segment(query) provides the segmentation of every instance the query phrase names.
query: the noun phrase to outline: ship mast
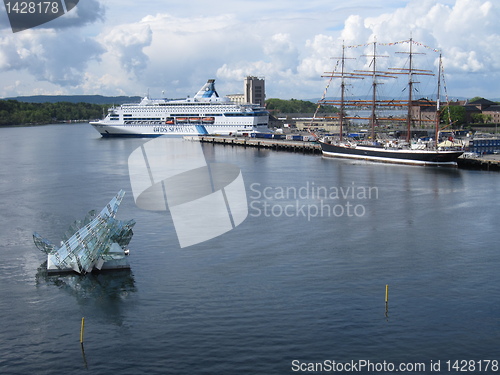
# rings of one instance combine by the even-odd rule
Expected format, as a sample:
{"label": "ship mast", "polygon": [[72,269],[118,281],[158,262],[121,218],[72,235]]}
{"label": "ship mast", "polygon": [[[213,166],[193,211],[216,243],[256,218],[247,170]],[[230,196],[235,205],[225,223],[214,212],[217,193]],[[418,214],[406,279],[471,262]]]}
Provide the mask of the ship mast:
{"label": "ship mast", "polygon": [[409,60],[408,79],[408,83],[409,97],[408,102],[407,125],[407,133],[406,140],[409,144],[411,137],[411,133],[412,111],[413,89],[413,50],[412,52],[413,41],[410,37],[409,48]]}
{"label": "ship mast", "polygon": [[375,141],[375,134],[376,112],[376,94],[377,82],[376,77],[377,79],[376,72],[376,41],[374,41],[373,46],[373,58],[372,63],[373,67],[372,88],[373,89],[372,96],[372,109],[370,121],[371,131],[371,137],[372,141]]}
{"label": "ship mast", "polygon": [[352,59],[345,56],[345,49],[346,47],[343,43],[342,48],[342,56],[339,58],[341,67],[340,74],[333,72],[324,72],[329,75],[324,75],[321,77],[336,78],[340,78],[341,80],[340,86],[341,90],[341,94],[340,103],[335,100],[322,100],[321,103],[330,105],[339,104],[340,106],[339,120],[340,140],[342,143],[343,139],[343,132],[345,116],[345,97],[346,79],[363,79],[362,74],[353,73],[349,73],[345,71],[345,60]]}
{"label": "ship mast", "polygon": [[436,106],[436,112],[435,133],[435,144],[436,150],[438,147],[439,125],[440,123],[440,91],[441,87],[442,61],[442,56],[441,51],[439,56],[438,75],[437,93]]}
{"label": "ship mast", "polygon": [[376,109],[378,104],[383,105],[387,105],[386,101],[377,101],[377,86],[383,82],[378,82],[377,78],[381,77],[388,78],[397,78],[391,74],[393,73],[382,71],[377,71],[376,60],[379,57],[390,57],[386,55],[377,55],[377,43],[375,40],[373,43],[373,55],[362,55],[365,57],[373,57],[371,62],[372,70],[368,71],[356,70],[358,72],[367,72],[371,74],[372,78],[372,92],[371,109],[371,113],[369,121],[371,129],[371,137],[372,141],[375,141],[375,126],[377,122]]}
{"label": "ship mast", "polygon": [[398,74],[408,74],[408,91],[409,89],[408,98],[407,109],[408,111],[406,121],[407,125],[407,129],[406,140],[409,143],[411,139],[412,112],[413,102],[413,83],[420,83],[413,80],[413,75],[429,75],[433,76],[432,71],[428,70],[415,69],[413,66],[413,57],[416,55],[425,55],[425,53],[418,53],[413,51],[413,46],[414,42],[411,37],[408,42],[409,44],[409,52],[396,52],[396,53],[409,55],[409,65],[407,69],[403,68],[389,68],[392,69],[398,70],[401,72]]}
{"label": "ship mast", "polygon": [[345,94],[345,46],[343,43],[342,47],[341,68],[341,100],[339,117],[340,139],[341,143],[343,140],[343,124],[344,120],[345,100],[344,96]]}

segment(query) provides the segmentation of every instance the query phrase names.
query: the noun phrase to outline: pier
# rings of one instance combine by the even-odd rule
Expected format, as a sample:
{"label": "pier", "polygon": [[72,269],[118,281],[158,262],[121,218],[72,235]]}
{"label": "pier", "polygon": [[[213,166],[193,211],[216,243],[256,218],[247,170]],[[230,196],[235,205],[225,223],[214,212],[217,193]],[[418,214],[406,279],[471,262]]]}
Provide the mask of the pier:
{"label": "pier", "polygon": [[[234,146],[252,147],[269,149],[279,151],[283,151],[307,153],[322,154],[321,147],[318,143],[310,141],[302,141],[282,139],[251,138],[247,137],[218,136],[198,136],[197,140],[201,142]],[[192,137],[185,137],[186,139],[190,139]]]}
{"label": "pier", "polygon": [[[195,137],[187,136],[184,139],[195,140],[206,143],[219,144],[231,146],[238,146],[260,148],[278,151],[298,152],[303,153],[322,154],[321,147],[319,144],[313,141],[303,141],[284,139],[278,139],[256,138],[228,136],[199,136]],[[494,154],[490,154],[479,157],[460,157],[457,161],[457,168],[468,169],[494,171],[500,171],[500,155]]]}
{"label": "pier", "polygon": [[483,170],[492,171],[500,171],[500,155],[496,154],[487,154],[489,155],[484,155],[480,157],[466,157],[462,156],[457,160],[457,164],[458,168],[467,169]]}

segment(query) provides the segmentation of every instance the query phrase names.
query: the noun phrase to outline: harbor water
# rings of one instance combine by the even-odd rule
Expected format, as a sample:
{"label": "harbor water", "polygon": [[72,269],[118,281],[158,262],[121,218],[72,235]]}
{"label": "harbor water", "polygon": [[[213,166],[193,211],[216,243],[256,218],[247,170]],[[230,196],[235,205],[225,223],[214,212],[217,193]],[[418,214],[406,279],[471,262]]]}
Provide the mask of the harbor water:
{"label": "harbor water", "polygon": [[[88,124],[0,128],[0,358],[0,374],[264,374],[325,373],[355,365],[356,373],[395,373],[407,369],[413,374],[456,373],[465,360],[470,373],[498,374],[500,334],[500,293],[498,209],[499,175],[494,172],[392,165],[329,159],[316,155],[207,144],[202,145],[207,161],[239,166],[244,181],[248,207],[247,219],[227,233],[181,249],[170,212],[141,210],[134,202],[128,166],[129,155],[149,139],[104,139]],[[35,231],[57,244],[71,223],[93,209],[100,209],[121,189],[127,191],[116,218],[137,221],[130,247],[130,271],[49,276],[44,271],[45,255],[35,247],[31,235]],[[80,345],[81,317],[85,317],[84,345]],[[389,289],[388,304],[384,303],[387,284]]]}

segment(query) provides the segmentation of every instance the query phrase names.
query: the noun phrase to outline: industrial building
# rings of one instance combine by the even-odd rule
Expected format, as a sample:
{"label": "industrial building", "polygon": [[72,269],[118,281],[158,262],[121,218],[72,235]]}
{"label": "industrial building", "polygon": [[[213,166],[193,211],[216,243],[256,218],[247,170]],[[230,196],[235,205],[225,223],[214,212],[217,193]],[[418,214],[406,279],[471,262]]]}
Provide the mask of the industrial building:
{"label": "industrial building", "polygon": [[233,102],[239,104],[257,104],[263,107],[265,106],[265,80],[263,77],[247,76],[244,80],[243,94],[235,94],[225,95]]}

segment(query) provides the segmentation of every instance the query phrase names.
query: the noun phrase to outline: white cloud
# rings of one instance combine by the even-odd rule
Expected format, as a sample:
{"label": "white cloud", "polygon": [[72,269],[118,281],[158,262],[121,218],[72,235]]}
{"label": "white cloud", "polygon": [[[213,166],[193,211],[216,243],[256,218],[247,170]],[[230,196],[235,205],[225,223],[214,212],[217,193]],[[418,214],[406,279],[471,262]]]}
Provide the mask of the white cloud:
{"label": "white cloud", "polygon": [[495,95],[497,98],[500,94],[491,84],[492,79],[500,79],[500,36],[497,21],[500,14],[491,1],[477,0],[458,0],[452,5],[446,5],[430,0],[424,1],[411,1],[408,5],[393,12],[367,18],[361,23],[359,17],[351,17],[346,24],[342,34],[361,42],[372,40],[375,36],[384,37],[384,41],[408,39],[410,32],[414,39],[428,45],[442,50],[444,66],[451,76],[448,82],[451,86],[448,90],[455,90],[456,95],[470,96],[479,95]]}
{"label": "white cloud", "polygon": [[422,1],[411,1],[406,7],[398,9],[394,12],[367,18],[361,23],[360,17],[351,17],[347,21],[342,34],[347,39],[362,42],[372,40],[375,36],[381,41],[394,41],[408,39],[410,35],[415,39],[423,43],[443,50],[443,53],[454,66],[465,72],[491,68],[476,61],[477,56],[483,58],[497,50],[499,30],[496,24],[496,20],[500,14],[493,7],[491,1],[477,0],[457,0],[454,6],[446,6],[431,0]]}
{"label": "white cloud", "polygon": [[[5,72],[16,70],[26,70],[38,80],[50,82],[62,86],[76,86],[80,82],[89,61],[99,55],[102,51],[98,43],[74,33],[58,33],[53,30],[28,30],[11,36],[0,38],[0,71]],[[80,47],[75,49],[75,44]]]}
{"label": "white cloud", "polygon": [[217,77],[222,79],[242,81],[244,77],[249,75],[264,76],[268,79],[273,80],[281,80],[290,78],[296,73],[299,63],[299,53],[289,34],[282,33],[278,33],[265,40],[258,51],[261,59],[256,61],[240,60],[235,60],[229,64],[226,63],[217,70]]}
{"label": "white cloud", "polygon": [[[268,81],[267,88],[270,93],[273,86],[280,86],[276,93],[292,93],[296,97],[318,97],[323,87],[317,87],[317,95],[310,91],[298,91],[312,89],[319,76],[325,71],[332,70],[334,63],[330,58],[340,56],[342,43],[348,44],[361,44],[370,42],[376,39],[383,43],[406,40],[410,37],[432,48],[442,49],[444,63],[447,71],[452,74],[449,83],[453,85],[447,90],[456,90],[456,95],[470,96],[475,95],[500,95],[492,85],[487,77],[498,76],[500,65],[500,37],[496,22],[499,13],[493,6],[491,1],[475,0],[457,0],[454,4],[448,5],[431,0],[411,1],[404,7],[372,17],[364,17],[354,14],[347,17],[343,27],[337,35],[316,34],[304,42],[299,39],[294,41],[290,37],[284,38],[284,34],[275,34],[266,42],[260,54],[260,59],[253,59],[242,62],[237,60],[232,64],[224,64],[218,71],[218,77],[226,79],[234,79],[245,74],[264,75]],[[483,93],[477,92],[478,78],[483,80]],[[436,64],[437,55],[430,53],[430,64]],[[464,87],[467,75],[472,78],[470,88]],[[371,54],[371,49],[366,49],[359,53]],[[484,76],[471,77],[471,73],[480,73]],[[401,57],[395,66],[403,63]],[[381,53],[389,54],[387,49]],[[368,61],[365,59],[365,70]],[[394,55],[394,47],[390,53]],[[385,58],[380,63],[385,64]]]}
{"label": "white cloud", "polygon": [[312,40],[307,40],[305,45],[308,51],[302,59],[297,70],[300,75],[309,79],[313,79],[317,78],[327,71],[332,70],[333,66],[332,57],[339,56],[339,45],[335,39],[331,36],[323,35],[315,35]]}
{"label": "white cloud", "polygon": [[100,21],[104,21],[105,17],[105,7],[97,0],[83,0],[78,2],[78,5],[71,10],[67,12],[65,16],[57,18],[57,19],[49,23],[41,25],[42,28],[53,28],[58,29],[75,28],[80,27]]}
{"label": "white cloud", "polygon": [[140,76],[140,74],[147,66],[149,58],[142,50],[151,44],[152,38],[152,31],[148,24],[138,23],[140,24],[122,25],[117,27],[105,33],[102,38],[103,43],[103,47],[107,48],[107,52],[116,56],[119,60],[123,68],[128,72]]}
{"label": "white cloud", "polygon": [[344,27],[341,33],[342,42],[347,44],[347,45],[359,43],[361,41],[367,40],[371,37],[371,32],[369,28],[364,24],[366,23],[363,18],[358,15],[352,15],[347,18]]}
{"label": "white cloud", "polygon": [[[380,43],[404,40],[410,37],[431,47],[442,49],[446,71],[450,74],[447,88],[457,96],[487,96],[500,97],[500,92],[494,83],[500,76],[500,35],[497,21],[500,15],[497,2],[492,0],[419,0],[399,1],[355,0],[340,5],[327,0],[295,1],[264,1],[222,0],[215,3],[202,0],[173,4],[166,13],[161,13],[164,1],[152,0],[146,5],[131,1],[110,0],[106,2],[106,18],[101,25],[104,8],[102,0],[88,0],[88,5],[78,5],[72,17],[78,17],[77,27],[70,28],[70,17],[61,18],[58,28],[29,30],[14,35],[4,30],[0,34],[0,79],[13,90],[17,87],[7,72],[29,72],[33,89],[50,81],[52,87],[94,94],[142,94],[148,90],[160,94],[164,89],[169,97],[179,97],[195,93],[207,78],[216,78],[220,94],[242,92],[242,78],[247,75],[265,76],[268,97],[314,98],[323,92],[322,73],[332,69],[336,61],[330,58],[339,56],[342,44],[363,44],[377,39]],[[371,53],[370,48],[348,53]],[[367,59],[358,61],[366,66]],[[381,54],[390,52],[381,48]]]}

